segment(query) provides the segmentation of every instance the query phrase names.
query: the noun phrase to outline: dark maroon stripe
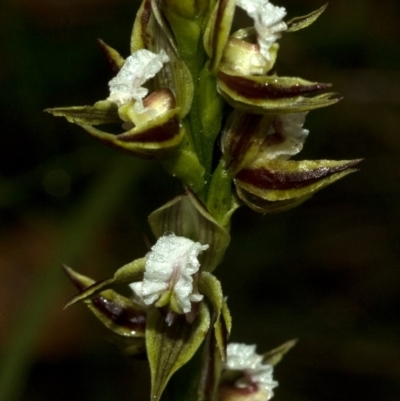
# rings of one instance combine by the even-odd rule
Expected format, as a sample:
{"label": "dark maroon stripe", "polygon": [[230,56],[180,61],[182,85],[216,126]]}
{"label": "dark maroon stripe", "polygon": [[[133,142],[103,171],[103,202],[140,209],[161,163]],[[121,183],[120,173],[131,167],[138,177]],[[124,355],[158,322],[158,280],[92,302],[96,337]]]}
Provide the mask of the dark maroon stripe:
{"label": "dark maroon stripe", "polygon": [[100,295],[95,297],[91,300],[93,305],[108,318],[118,325],[131,330],[141,332],[143,333],[145,331],[146,321],[146,313],[118,304],[117,302],[111,301]]}
{"label": "dark maroon stripe", "polygon": [[228,0],[221,0],[219,4],[213,32],[213,46],[215,51],[218,40],[218,34],[219,28],[223,19],[224,14],[227,4]]}
{"label": "dark maroon stripe", "polygon": [[142,133],[138,134],[122,134],[117,137],[119,141],[128,142],[140,142],[144,143],[157,142],[162,142],[167,141],[171,139],[179,133],[179,122],[175,116],[168,121],[164,124],[159,126],[152,127]]}
{"label": "dark maroon stripe", "polygon": [[98,43],[103,54],[109,64],[111,68],[113,73],[116,74],[120,71],[120,68],[114,60],[110,55],[109,51],[105,44],[102,40],[98,39]]}
{"label": "dark maroon stripe", "polygon": [[331,86],[330,84],[326,84],[318,83],[310,85],[303,85],[297,84],[287,87],[269,83],[261,83],[253,81],[244,77],[229,75],[219,71],[218,78],[228,86],[233,91],[244,97],[254,99],[276,99],[292,97],[316,92],[327,88]]}
{"label": "dark maroon stripe", "polygon": [[353,161],[340,166],[328,168],[329,167],[321,167],[307,171],[290,173],[286,172],[269,170],[264,168],[252,169],[243,169],[236,175],[237,179],[262,189],[279,190],[285,190],[301,188],[312,184],[323,178],[344,170],[354,165],[360,161],[358,159],[357,161]]}
{"label": "dark maroon stripe", "polygon": [[144,5],[143,7],[143,11],[140,19],[141,25],[141,37],[144,43],[148,46],[149,42],[151,41],[151,37],[147,31],[147,27],[149,23],[151,16],[152,13],[151,0],[147,0]]}
{"label": "dark maroon stripe", "polygon": [[236,132],[234,134],[235,137],[239,136],[239,139],[236,143],[233,149],[230,150],[231,152],[230,164],[233,165],[237,164],[243,158],[245,154],[248,150],[252,142],[251,135],[258,130],[258,127],[263,116],[262,115],[248,114],[244,114],[240,120],[234,126],[229,128]]}

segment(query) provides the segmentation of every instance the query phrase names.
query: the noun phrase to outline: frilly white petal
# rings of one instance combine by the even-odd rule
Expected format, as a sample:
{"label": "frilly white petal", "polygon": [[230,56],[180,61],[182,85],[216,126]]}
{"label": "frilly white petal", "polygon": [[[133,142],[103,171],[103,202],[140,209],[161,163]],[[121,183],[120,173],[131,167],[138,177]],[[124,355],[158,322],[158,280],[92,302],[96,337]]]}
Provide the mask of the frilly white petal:
{"label": "frilly white petal", "polygon": [[[275,159],[280,159],[287,160],[292,156],[300,152],[309,133],[309,130],[302,128],[307,114],[305,111],[304,113],[293,113],[276,116],[274,122],[271,126],[265,141],[260,150],[257,159],[266,159],[270,160]],[[273,139],[275,134],[279,139]]]}
{"label": "frilly white petal", "polygon": [[287,24],[281,20],[287,15],[285,8],[275,6],[267,0],[236,0],[236,5],[245,10],[250,17],[254,20],[254,24],[258,37],[258,43],[260,47],[260,53],[264,56],[266,60],[271,61],[269,50],[272,44],[281,37],[281,32],[287,30]]}
{"label": "frilly white petal", "polygon": [[242,388],[245,388],[255,384],[259,385],[265,392],[267,401],[273,396],[273,388],[278,387],[278,382],[273,380],[273,366],[268,364],[263,364],[262,361],[263,357],[255,352],[256,346],[237,343],[230,343],[227,348],[227,360],[225,365],[225,369],[243,371],[246,376],[240,379],[235,382],[235,386]]}
{"label": "frilly white petal", "polygon": [[130,285],[136,296],[140,297],[145,305],[150,305],[157,301],[164,292],[172,289],[179,305],[185,313],[191,312],[191,302],[200,302],[203,298],[202,294],[194,293],[193,284],[193,275],[199,271],[200,264],[197,258],[200,253],[210,247],[184,237],[180,237],[172,234],[161,236],[146,257],[145,273],[143,282],[135,283]]}
{"label": "frilly white petal", "polygon": [[161,69],[164,63],[170,61],[167,55],[163,49],[158,55],[146,49],[142,49],[137,51],[127,58],[124,65],[115,77],[109,82],[110,94],[107,100],[116,103],[119,107],[133,100],[136,100],[135,108],[138,113],[145,111],[142,99],[148,94],[148,89],[141,86],[152,77],[154,77]]}

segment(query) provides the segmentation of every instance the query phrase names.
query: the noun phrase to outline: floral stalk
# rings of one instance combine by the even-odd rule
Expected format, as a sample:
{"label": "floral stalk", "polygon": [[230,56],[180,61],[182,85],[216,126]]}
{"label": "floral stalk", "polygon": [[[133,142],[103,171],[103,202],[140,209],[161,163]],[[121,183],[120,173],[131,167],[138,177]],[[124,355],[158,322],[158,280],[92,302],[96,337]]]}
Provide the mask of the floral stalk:
{"label": "floral stalk", "polygon": [[[197,361],[197,373],[191,379],[191,393],[181,399],[205,401],[269,401],[279,383],[273,378],[273,368],[295,343],[289,342],[263,355],[255,353],[256,347],[243,344],[228,344],[232,323],[222,285],[213,272],[222,261],[230,240],[230,219],[236,209],[243,205],[261,213],[276,213],[299,205],[321,189],[352,172],[359,160],[334,161],[330,160],[303,161],[291,160],[303,147],[309,132],[303,125],[309,111],[337,103],[337,94],[325,92],[331,85],[293,77],[281,77],[275,73],[280,36],[307,27],[321,15],[326,6],[305,16],[286,21],[287,9],[273,5],[267,0],[203,0],[182,2],[177,0],[144,0],[136,17],[131,38],[131,53],[126,59],[104,42],[100,44],[115,73],[109,83],[110,95],[92,106],[63,107],[45,110],[82,127],[90,136],[120,152],[160,162],[167,172],[182,182],[184,192],[149,215],[149,223],[155,238],[152,248],[145,256],[119,268],[111,278],[97,282],[65,266],[65,272],[80,291],[66,306],[82,301],[100,321],[114,334],[116,341],[126,353],[148,358],[151,377],[151,401],[158,401],[173,382],[169,380],[178,370],[185,370],[189,361]],[[232,33],[233,18],[238,9],[244,10],[255,24]],[[115,135],[104,131],[101,125],[119,124],[122,133]],[[131,297],[120,296],[114,288],[124,284],[131,289]]]}

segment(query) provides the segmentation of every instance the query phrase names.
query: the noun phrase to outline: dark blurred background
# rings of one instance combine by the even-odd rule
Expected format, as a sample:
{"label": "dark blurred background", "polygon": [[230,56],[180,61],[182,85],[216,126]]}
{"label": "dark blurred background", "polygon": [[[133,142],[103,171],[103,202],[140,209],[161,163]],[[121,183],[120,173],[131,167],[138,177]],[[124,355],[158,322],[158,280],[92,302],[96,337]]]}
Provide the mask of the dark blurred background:
{"label": "dark blurred background", "polygon": [[[99,37],[128,56],[130,32],[138,2],[123,0],[3,0],[0,4],[0,133],[4,140],[0,148],[0,400],[5,401],[77,400],[82,401],[147,400],[148,377],[146,363],[129,360],[116,351],[105,331],[82,305],[62,311],[63,304],[75,291],[59,269],[63,262],[96,279],[105,278],[121,265],[143,255],[153,240],[146,222],[146,215],[180,192],[180,186],[156,164],[118,155],[90,139],[77,127],[43,113],[46,107],[91,104],[107,96],[107,83],[112,75],[95,41]],[[320,20],[305,31],[283,36],[277,70],[282,75],[300,76],[315,81],[332,82],[345,99],[337,105],[310,113],[305,126],[312,131],[300,158],[365,159],[358,172],[329,187],[298,208],[280,215],[262,216],[242,207],[233,218],[231,247],[216,274],[223,283],[234,321],[232,341],[258,344],[259,353],[290,339],[299,338],[298,344],[275,371],[280,385],[274,398],[278,401],[335,401],[339,400],[398,401],[400,393],[400,288],[398,223],[400,219],[400,90],[400,56],[398,24],[400,9],[398,0],[360,1],[333,0]],[[321,6],[318,0],[281,0],[292,16],[304,14]]]}

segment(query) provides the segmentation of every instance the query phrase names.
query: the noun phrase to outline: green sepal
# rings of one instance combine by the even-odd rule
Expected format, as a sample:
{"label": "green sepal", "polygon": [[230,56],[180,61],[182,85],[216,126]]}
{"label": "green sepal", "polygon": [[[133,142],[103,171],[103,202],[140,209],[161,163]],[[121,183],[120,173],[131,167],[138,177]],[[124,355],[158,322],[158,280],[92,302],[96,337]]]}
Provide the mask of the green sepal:
{"label": "green sepal", "polygon": [[220,70],[217,77],[218,87],[221,94],[232,107],[257,114],[280,114],[287,113],[302,112],[332,105],[340,100],[335,93],[329,93],[321,94],[313,97],[303,96],[326,89],[330,84],[323,84],[304,80],[300,78],[290,77],[262,76],[247,76],[233,75]]}
{"label": "green sepal", "polygon": [[171,376],[191,359],[202,343],[206,335],[210,325],[210,314],[206,305],[203,302],[199,304],[199,312],[195,319],[192,323],[188,323],[183,316],[177,316],[169,326],[166,321],[166,317],[156,308],[151,308],[148,312],[146,330],[146,345],[147,353],[150,365],[151,377],[151,400],[155,401],[159,400]]}
{"label": "green sepal", "polygon": [[273,201],[265,200],[258,196],[246,191],[237,184],[236,189],[238,197],[249,207],[253,210],[259,213],[268,214],[278,213],[286,211],[301,205],[303,203],[310,198],[313,194],[311,194],[291,199],[279,201]]}
{"label": "green sepal", "polygon": [[[230,315],[223,297],[222,288],[221,284],[217,278],[208,272],[202,272],[198,283],[200,292],[209,300],[213,307],[214,312],[213,316],[214,326],[214,332],[216,340],[216,345],[219,351],[222,362],[225,362],[226,358],[226,354],[227,340],[230,333],[230,329],[228,329],[224,316],[230,316]],[[223,305],[226,306],[221,320],[221,313]]]}
{"label": "green sepal", "polygon": [[[106,290],[90,299],[83,301],[91,311],[103,325],[119,336],[136,338],[139,337],[144,337],[145,333],[146,317],[146,310],[129,299],[119,294],[112,290]],[[78,273],[69,267],[63,265],[64,271],[75,286],[82,291],[95,284],[95,281],[88,277]]]}
{"label": "green sepal", "polygon": [[227,44],[230,33],[236,6],[235,0],[219,0],[212,12],[207,25],[204,36],[204,47],[210,59],[210,70],[215,73],[218,69],[226,44]]}
{"label": "green sepal", "polygon": [[144,0],[138,12],[134,25],[131,40],[131,53],[144,48],[158,54],[163,49],[170,59],[149,83],[150,89],[153,90],[164,88],[169,88],[173,93],[176,99],[176,103],[179,110],[179,116],[182,120],[188,113],[192,104],[194,90],[192,77],[186,65],[178,52],[174,36],[159,9],[158,1]]}
{"label": "green sepal", "polygon": [[319,17],[326,9],[328,5],[328,3],[327,3],[320,8],[304,16],[296,17],[286,22],[288,29],[284,32],[294,32],[303,29],[307,27],[316,21]]}
{"label": "green sepal", "polygon": [[82,124],[78,124],[93,137],[109,147],[134,156],[144,158],[157,158],[161,159],[169,157],[172,153],[179,145],[184,137],[185,131],[180,125],[178,117],[179,109],[174,109],[159,115],[145,123],[135,127],[121,134],[116,135],[102,131],[90,125]]}
{"label": "green sepal", "polygon": [[125,59],[120,55],[118,51],[114,49],[103,41],[104,40],[98,39],[98,42],[100,47],[111,66],[114,73],[117,73],[123,66],[125,62]]}
{"label": "green sepal", "polygon": [[141,258],[127,264],[120,268],[115,272],[114,276],[108,279],[92,284],[79,294],[71,298],[65,305],[64,309],[79,301],[84,301],[96,295],[101,292],[122,284],[129,284],[134,282],[141,281],[143,278],[145,268],[146,258]]}
{"label": "green sepal", "polygon": [[274,366],[278,364],[289,350],[291,350],[296,344],[298,340],[294,338],[294,340],[287,341],[287,342],[276,348],[263,354],[263,364],[269,364]]}
{"label": "green sepal", "polygon": [[45,109],[44,111],[49,113],[57,117],[64,117],[71,123],[87,125],[98,125],[105,124],[122,123],[122,122],[118,114],[118,108],[115,103],[104,100],[95,103],[93,106],[82,106],[62,107]]}
{"label": "green sepal", "polygon": [[[219,321],[223,302],[223,298],[222,287],[220,282],[215,276],[208,272],[201,272],[199,277],[198,284],[199,292],[207,298],[210,302],[212,306],[215,313],[215,322]],[[224,355],[223,344],[219,343],[219,347],[222,355]]]}
{"label": "green sepal", "polygon": [[222,260],[230,241],[230,237],[229,232],[214,219],[199,200],[192,192],[188,190],[186,195],[182,195],[175,198],[149,215],[149,223],[155,237],[159,238],[167,232],[172,232],[176,235],[185,237],[203,244],[208,244],[210,247],[199,255],[199,260],[201,264],[201,270],[211,272]]}
{"label": "green sepal", "polygon": [[244,190],[267,201],[280,201],[297,198],[301,198],[305,196],[310,195],[356,170],[350,168],[361,161],[360,158],[355,160],[334,161],[328,160],[306,161],[300,161],[270,160],[272,161],[257,160],[253,163],[240,171],[236,176],[235,183]]}

